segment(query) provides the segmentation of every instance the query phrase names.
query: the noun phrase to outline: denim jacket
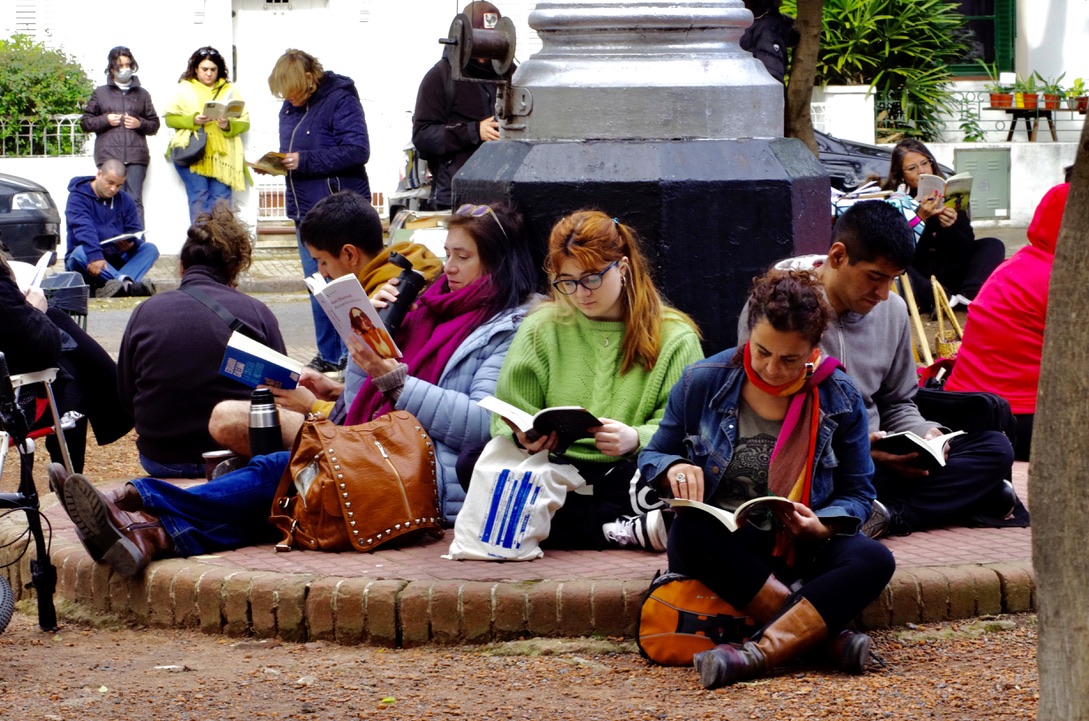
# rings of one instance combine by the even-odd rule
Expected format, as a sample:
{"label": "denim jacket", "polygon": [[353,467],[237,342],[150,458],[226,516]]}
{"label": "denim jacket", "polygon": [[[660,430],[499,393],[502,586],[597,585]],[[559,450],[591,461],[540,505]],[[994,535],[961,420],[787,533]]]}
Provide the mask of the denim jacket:
{"label": "denim jacket", "polygon": [[[638,459],[643,478],[656,479],[674,463],[689,462],[704,469],[704,500],[713,495],[729,464],[737,440],[740,397],[745,372],[742,366],[732,362],[736,349],[730,349],[688,366],[670,394],[665,413],[658,430]],[[869,516],[875,495],[866,410],[859,392],[852,380],[839,369],[819,386],[820,413],[815,466],[811,488],[810,506],[820,518],[839,518],[856,522],[843,524],[845,532],[853,533]]]}

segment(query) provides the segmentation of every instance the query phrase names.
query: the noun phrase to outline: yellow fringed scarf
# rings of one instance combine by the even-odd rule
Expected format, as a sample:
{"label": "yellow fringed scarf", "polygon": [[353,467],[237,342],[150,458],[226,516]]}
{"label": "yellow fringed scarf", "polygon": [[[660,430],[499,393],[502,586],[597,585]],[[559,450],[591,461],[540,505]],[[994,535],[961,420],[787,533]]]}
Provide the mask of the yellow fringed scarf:
{"label": "yellow fringed scarf", "polygon": [[[252,184],[245,165],[241,136],[227,137],[217,123],[211,122],[203,126],[207,137],[205,153],[201,160],[191,166],[189,171],[208,177],[212,177],[237,191],[244,191],[248,182]],[[205,103],[214,99],[222,101],[240,98],[239,94],[230,83],[220,82],[210,88],[194,79],[179,83],[179,91],[164,113],[192,117],[201,114]],[[187,146],[194,131],[186,129],[178,129],[167,148]],[[244,112],[239,120],[249,124],[248,112]]]}

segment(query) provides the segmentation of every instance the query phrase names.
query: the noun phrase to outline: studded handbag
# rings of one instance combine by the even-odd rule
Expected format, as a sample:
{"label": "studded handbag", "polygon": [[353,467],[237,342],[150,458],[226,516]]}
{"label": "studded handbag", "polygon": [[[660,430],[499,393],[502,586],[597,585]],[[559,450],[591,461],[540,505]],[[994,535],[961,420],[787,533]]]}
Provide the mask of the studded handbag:
{"label": "studded handbag", "polygon": [[434,446],[426,431],[411,413],[395,410],[363,425],[340,426],[319,415],[308,417],[297,436],[288,465],[279,483],[269,521],[284,534],[276,547],[277,552],[298,548],[329,551],[372,551],[393,540],[425,534],[442,538]]}

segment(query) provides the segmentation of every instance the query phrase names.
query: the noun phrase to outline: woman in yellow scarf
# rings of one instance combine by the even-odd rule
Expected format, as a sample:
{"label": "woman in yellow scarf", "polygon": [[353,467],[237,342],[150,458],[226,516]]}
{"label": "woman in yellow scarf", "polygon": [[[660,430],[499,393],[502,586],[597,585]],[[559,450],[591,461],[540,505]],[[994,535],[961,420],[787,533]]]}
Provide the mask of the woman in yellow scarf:
{"label": "woman in yellow scarf", "polygon": [[243,100],[237,89],[229,82],[225,59],[216,49],[206,46],[195,51],[189,58],[186,71],[181,75],[177,92],[165,111],[166,124],[177,131],[168,146],[167,159],[172,149],[187,146],[194,133],[202,130],[207,138],[204,156],[188,167],[174,164],[185,186],[189,203],[191,222],[201,214],[210,211],[219,198],[232,204],[232,191],[243,191],[252,180],[245,165],[241,134],[250,128],[248,111],[242,105],[237,116],[216,118],[206,114],[205,105],[211,101],[224,104]]}

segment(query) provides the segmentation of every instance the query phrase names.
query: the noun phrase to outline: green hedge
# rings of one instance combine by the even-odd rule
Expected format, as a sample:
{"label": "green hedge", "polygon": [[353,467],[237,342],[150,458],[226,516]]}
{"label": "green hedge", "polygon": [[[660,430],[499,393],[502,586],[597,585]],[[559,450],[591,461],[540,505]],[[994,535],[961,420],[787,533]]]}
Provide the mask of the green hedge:
{"label": "green hedge", "polygon": [[78,113],[95,87],[78,61],[59,50],[50,49],[23,34],[16,34],[8,39],[0,39],[0,119],[0,140],[5,156],[30,155],[32,146],[34,155],[72,154],[81,150],[74,146],[83,142],[82,136],[71,137],[55,133],[52,115]]}

